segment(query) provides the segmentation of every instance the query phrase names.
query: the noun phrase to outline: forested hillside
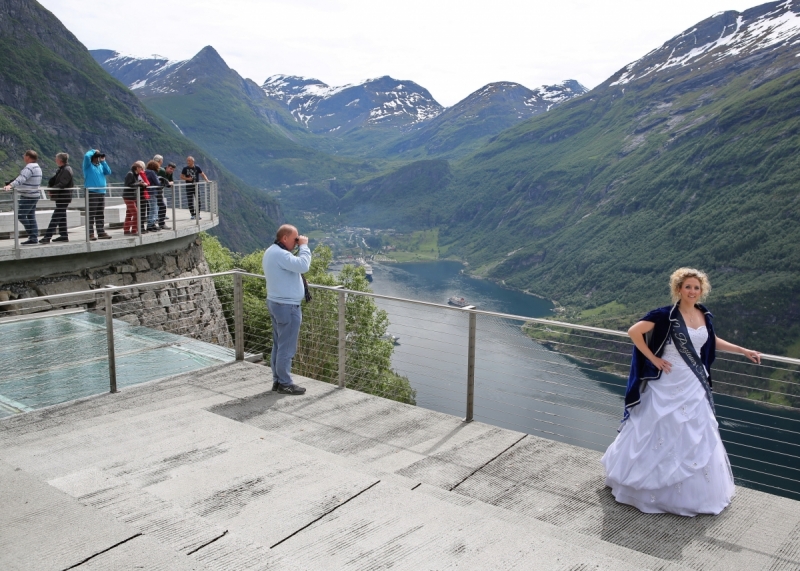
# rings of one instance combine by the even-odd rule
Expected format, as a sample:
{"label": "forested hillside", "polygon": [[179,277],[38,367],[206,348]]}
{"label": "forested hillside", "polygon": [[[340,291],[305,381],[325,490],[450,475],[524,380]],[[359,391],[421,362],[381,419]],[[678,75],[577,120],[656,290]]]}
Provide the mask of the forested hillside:
{"label": "forested hillside", "polygon": [[666,280],[671,270],[684,264],[704,268],[711,274],[715,289],[711,307],[718,310],[725,335],[773,352],[800,352],[800,248],[800,192],[800,76],[793,39],[800,37],[800,3],[773,3],[740,13],[729,12],[709,18],[619,72],[589,94],[509,130],[472,157],[458,164],[449,191],[459,206],[439,236],[453,251],[466,256],[480,273],[554,299],[577,310],[596,307],[593,317],[635,316],[651,305],[668,302]]}

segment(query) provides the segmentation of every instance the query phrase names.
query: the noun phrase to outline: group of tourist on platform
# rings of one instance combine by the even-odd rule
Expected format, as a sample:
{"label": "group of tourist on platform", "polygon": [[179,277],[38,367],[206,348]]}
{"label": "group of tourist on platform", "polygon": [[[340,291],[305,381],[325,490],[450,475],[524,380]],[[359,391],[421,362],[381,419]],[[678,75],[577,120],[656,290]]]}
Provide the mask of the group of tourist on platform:
{"label": "group of tourist on platform", "polygon": [[[25,229],[28,239],[20,244],[25,246],[69,241],[67,225],[67,209],[73,197],[74,182],[68,154],[63,152],[55,156],[57,170],[49,180],[47,189],[55,207],[49,225],[41,239],[36,218],[36,207],[41,196],[42,170],[38,163],[38,152],[28,149],[23,156],[25,165],[18,176],[3,187],[7,192],[16,189],[18,194],[17,207],[17,218]],[[142,161],[136,161],[126,175],[122,198],[127,206],[123,227],[125,235],[137,235],[141,232],[157,232],[166,228],[167,208],[163,193],[164,189],[173,186],[173,175],[177,165],[170,162],[164,168],[162,155],[156,155],[146,164]],[[88,197],[88,207],[86,217],[90,240],[111,239],[111,235],[105,231],[105,200],[108,189],[106,177],[112,174],[104,153],[96,149],[90,149],[83,157],[84,186]],[[201,179],[210,181],[191,155],[179,178],[186,183],[186,197],[192,221],[199,218],[201,206],[196,184]]]}

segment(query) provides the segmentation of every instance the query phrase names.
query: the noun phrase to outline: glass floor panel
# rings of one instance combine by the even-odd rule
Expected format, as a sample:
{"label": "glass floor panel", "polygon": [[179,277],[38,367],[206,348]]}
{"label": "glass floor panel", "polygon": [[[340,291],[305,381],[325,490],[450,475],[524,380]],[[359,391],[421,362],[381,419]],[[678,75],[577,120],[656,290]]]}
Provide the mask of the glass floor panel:
{"label": "glass floor panel", "polygon": [[[26,411],[108,391],[109,385],[105,316],[85,312],[0,324],[0,418]],[[117,386],[121,388],[234,360],[234,350],[178,335],[114,320]]]}

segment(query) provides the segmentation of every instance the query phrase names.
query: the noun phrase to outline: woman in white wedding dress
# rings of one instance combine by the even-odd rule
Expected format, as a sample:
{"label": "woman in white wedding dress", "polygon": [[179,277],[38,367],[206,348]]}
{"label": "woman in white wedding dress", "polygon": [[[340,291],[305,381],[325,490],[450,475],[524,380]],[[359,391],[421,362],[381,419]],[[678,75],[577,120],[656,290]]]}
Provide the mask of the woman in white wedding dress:
{"label": "woman in white wedding dress", "polygon": [[711,291],[706,273],[690,268],[680,268],[671,275],[670,284],[674,304],[651,311],[627,331],[635,345],[625,402],[625,417],[616,440],[611,444],[602,459],[606,474],[606,484],[618,502],[631,505],[646,513],[670,513],[687,516],[702,514],[718,514],[730,503],[735,491],[729,460],[720,437],[711,392],[710,371],[716,349],[743,354],[753,362],[760,363],[760,354],[727,342],[715,335],[711,313],[699,302]]}

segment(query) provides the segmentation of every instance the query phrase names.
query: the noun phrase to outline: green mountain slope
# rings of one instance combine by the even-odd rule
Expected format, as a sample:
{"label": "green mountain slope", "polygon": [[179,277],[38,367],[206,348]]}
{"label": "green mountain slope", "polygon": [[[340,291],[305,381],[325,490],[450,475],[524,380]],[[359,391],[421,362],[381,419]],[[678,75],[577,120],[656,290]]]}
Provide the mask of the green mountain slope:
{"label": "green mountain slope", "polygon": [[172,131],[144,107],[130,91],[103,71],[80,42],[48,11],[32,0],[6,0],[0,6],[0,175],[6,179],[14,177],[21,166],[21,156],[25,149],[33,148],[40,152],[45,172],[54,169],[53,156],[60,151],[66,151],[77,161],[89,147],[105,150],[114,173],[112,180],[120,181],[133,161],[159,153],[181,165],[186,155],[193,154],[206,169],[210,177],[220,181],[221,222],[216,232],[227,246],[240,251],[248,251],[269,241],[281,209],[274,199],[256,191],[229,173],[194,143]]}
{"label": "green mountain slope", "polygon": [[[668,302],[666,280],[670,270],[687,264],[708,270],[716,289],[713,306],[721,312],[724,335],[769,351],[784,352],[800,337],[800,248],[800,192],[800,74],[791,42],[800,36],[800,2],[768,4],[739,14],[731,12],[706,20],[620,72],[587,95],[507,131],[475,155],[457,165],[451,190],[460,205],[439,240],[461,253],[488,276],[560,301],[578,310],[606,306],[613,309],[607,316],[639,314],[650,305]],[[797,22],[795,31],[770,44],[773,20]],[[766,30],[761,43],[756,33]]]}
{"label": "green mountain slope", "polygon": [[516,83],[502,82],[488,84],[424,124],[421,128],[377,149],[376,154],[387,156],[400,156],[406,159],[431,157],[448,158],[459,158],[473,153],[502,131],[533,116],[546,112],[560,104],[587,91],[581,84],[574,80],[567,80],[559,84],[540,87],[532,90]]}

